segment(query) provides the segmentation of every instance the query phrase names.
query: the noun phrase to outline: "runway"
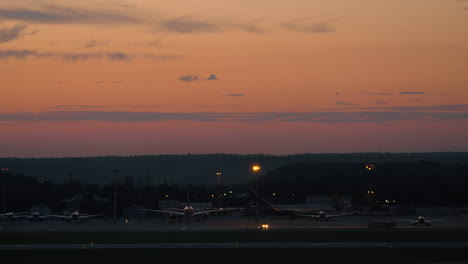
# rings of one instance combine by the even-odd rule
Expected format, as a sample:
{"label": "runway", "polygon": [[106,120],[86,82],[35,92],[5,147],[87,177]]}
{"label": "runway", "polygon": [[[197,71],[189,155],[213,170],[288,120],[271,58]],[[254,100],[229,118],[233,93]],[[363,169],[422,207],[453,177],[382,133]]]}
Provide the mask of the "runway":
{"label": "runway", "polygon": [[118,218],[115,225],[112,218],[99,218],[91,219],[84,223],[76,222],[70,223],[58,220],[45,220],[38,222],[31,222],[23,220],[0,223],[2,228],[9,232],[77,232],[98,231],[147,232],[202,231],[231,231],[254,230],[258,229],[259,225],[264,222],[268,223],[270,230],[316,230],[367,229],[370,222],[381,221],[395,221],[396,225],[395,229],[468,229],[468,216],[433,216],[433,218],[444,218],[444,221],[434,222],[431,227],[423,226],[414,226],[404,221],[398,221],[399,218],[408,219],[415,219],[418,215],[396,216],[346,216],[334,218],[332,221],[316,221],[306,218],[302,218],[292,219],[287,216],[259,216],[258,220],[253,216],[245,216],[238,214],[222,215],[211,216],[200,221],[187,221],[184,219],[180,222],[172,224],[166,224],[167,217],[153,216],[155,217],[133,218]]}
{"label": "runway", "polygon": [[361,243],[277,243],[262,243],[259,242],[255,243],[157,243],[139,244],[141,243],[118,244],[45,244],[23,245],[0,245],[0,250],[38,250],[89,249],[232,249],[237,248],[258,249],[262,248],[277,249],[323,248],[424,248],[428,249],[433,248],[463,248],[468,249],[468,243]]}

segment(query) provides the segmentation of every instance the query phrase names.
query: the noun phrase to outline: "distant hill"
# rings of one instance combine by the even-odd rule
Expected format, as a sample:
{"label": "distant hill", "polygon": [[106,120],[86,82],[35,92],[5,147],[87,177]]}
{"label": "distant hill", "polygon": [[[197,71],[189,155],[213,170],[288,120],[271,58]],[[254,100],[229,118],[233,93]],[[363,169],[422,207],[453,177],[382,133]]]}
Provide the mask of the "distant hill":
{"label": "distant hill", "polygon": [[221,180],[223,184],[238,184],[252,181],[255,177],[251,170],[251,166],[257,163],[262,166],[262,176],[284,165],[294,163],[321,163],[325,162],[350,163],[375,163],[426,161],[434,161],[442,163],[459,164],[468,164],[468,152],[439,152],[437,153],[355,153],[313,154],[309,153],[286,155],[249,154],[245,155],[231,154],[196,154],[172,155],[122,156],[84,157],[70,158],[0,158],[0,167],[8,167],[13,174],[22,174],[42,179],[47,179],[57,183],[65,182],[71,179],[79,180],[83,183],[105,184],[115,180],[113,170],[119,170],[117,181],[132,180],[135,185],[154,185],[159,183],[178,184],[199,184],[216,185],[217,179],[216,172],[222,172]]}

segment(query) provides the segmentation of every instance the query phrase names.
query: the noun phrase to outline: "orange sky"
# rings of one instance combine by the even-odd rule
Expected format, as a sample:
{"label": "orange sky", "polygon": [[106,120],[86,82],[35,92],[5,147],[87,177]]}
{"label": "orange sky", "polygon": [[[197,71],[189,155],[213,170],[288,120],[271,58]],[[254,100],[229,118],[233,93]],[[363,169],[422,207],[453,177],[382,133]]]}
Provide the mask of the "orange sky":
{"label": "orange sky", "polygon": [[364,0],[220,1],[88,0],[75,2],[66,0],[0,0],[0,90],[3,101],[0,107],[0,157],[17,156],[22,157],[226,152],[287,154],[300,152],[419,151],[468,151],[468,62],[468,0]]}

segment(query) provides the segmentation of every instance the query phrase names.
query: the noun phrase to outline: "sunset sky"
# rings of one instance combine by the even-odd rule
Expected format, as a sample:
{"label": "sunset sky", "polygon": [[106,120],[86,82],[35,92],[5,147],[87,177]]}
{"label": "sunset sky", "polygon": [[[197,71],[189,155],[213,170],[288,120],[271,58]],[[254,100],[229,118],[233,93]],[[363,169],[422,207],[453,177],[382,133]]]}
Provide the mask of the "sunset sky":
{"label": "sunset sky", "polygon": [[311,153],[468,151],[468,0],[224,0],[173,0],[169,1],[147,0],[0,0],[0,157],[44,157],[208,153],[263,153],[274,154]]}

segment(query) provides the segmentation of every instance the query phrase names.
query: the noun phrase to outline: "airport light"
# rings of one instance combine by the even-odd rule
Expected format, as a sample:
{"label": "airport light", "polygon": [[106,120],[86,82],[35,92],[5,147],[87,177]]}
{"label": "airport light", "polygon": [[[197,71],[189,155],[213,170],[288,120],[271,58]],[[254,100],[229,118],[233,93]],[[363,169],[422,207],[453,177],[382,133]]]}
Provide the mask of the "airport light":
{"label": "airport light", "polygon": [[[255,210],[255,222],[259,223],[258,222],[258,198],[259,200],[258,193],[258,176],[255,180],[256,184],[255,183],[256,193],[255,203],[256,201]],[[260,172],[261,168],[259,165],[253,165],[252,168],[252,172],[253,170],[254,174],[258,174]]]}

